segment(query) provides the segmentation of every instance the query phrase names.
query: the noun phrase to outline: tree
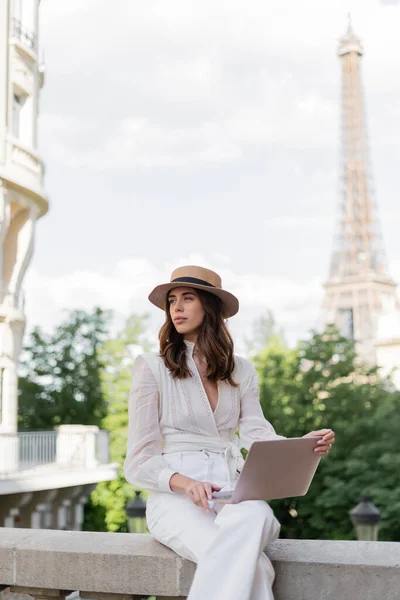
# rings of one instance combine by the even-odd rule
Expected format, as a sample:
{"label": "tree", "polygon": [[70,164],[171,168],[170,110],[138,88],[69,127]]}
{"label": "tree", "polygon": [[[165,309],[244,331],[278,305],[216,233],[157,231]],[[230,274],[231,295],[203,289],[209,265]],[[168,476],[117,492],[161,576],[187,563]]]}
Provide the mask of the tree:
{"label": "tree", "polygon": [[19,413],[18,418],[20,430],[49,430],[60,424],[100,425],[106,413],[107,408],[101,387],[100,376],[102,365],[98,350],[104,343],[107,333],[107,327],[110,314],[96,307],[92,312],[77,310],[69,312],[65,320],[58,326],[52,334],[46,334],[39,328],[35,328],[31,334],[22,354],[21,371],[19,382]]}
{"label": "tree", "polygon": [[275,342],[280,342],[284,343],[284,335],[283,328],[279,327],[271,310],[268,309],[265,314],[256,319],[252,327],[252,333],[250,337],[245,337],[244,341],[246,348],[246,354],[249,356],[255,356],[263,350],[268,345]]}
{"label": "tree", "polygon": [[114,531],[127,532],[125,505],[134,494],[134,487],[125,480],[122,467],[125,458],[128,426],[128,399],[131,382],[131,371],[135,356],[141,351],[150,351],[150,345],[146,338],[146,330],[148,315],[133,315],[128,318],[122,330],[113,338],[106,341],[101,350],[101,361],[103,365],[101,376],[102,392],[107,403],[107,414],[101,423],[103,427],[111,432],[111,460],[120,465],[118,478],[112,481],[100,483],[92,493],[90,501],[85,511],[84,529],[96,531]]}
{"label": "tree", "polygon": [[275,342],[257,356],[255,362],[260,378],[260,398],[265,415],[273,424],[277,432],[288,437],[298,437],[314,429],[330,427],[336,431],[337,442],[328,457],[322,459],[308,494],[304,497],[271,502],[272,506],[282,525],[282,536],[304,538],[348,539],[354,538],[348,512],[359,500],[360,493],[369,492],[382,512],[381,539],[400,541],[400,526],[397,515],[400,510],[400,440],[398,433],[400,426],[400,394],[392,390],[387,380],[381,379],[377,367],[367,367],[357,356],[353,341],[340,336],[334,327],[330,327],[323,333],[314,335],[293,351]]}

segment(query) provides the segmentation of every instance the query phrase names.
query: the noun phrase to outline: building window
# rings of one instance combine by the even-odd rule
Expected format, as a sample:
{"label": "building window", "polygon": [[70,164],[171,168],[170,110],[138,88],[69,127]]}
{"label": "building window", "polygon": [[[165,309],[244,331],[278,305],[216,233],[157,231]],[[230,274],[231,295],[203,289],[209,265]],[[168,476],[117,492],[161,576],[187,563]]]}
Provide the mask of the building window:
{"label": "building window", "polygon": [[13,0],[13,8],[12,12],[14,19],[16,19],[19,21],[21,21],[22,15],[22,0]]}
{"label": "building window", "polygon": [[22,105],[22,100],[18,95],[14,94],[13,99],[12,122],[12,133],[14,137],[19,138],[20,132],[20,116]]}
{"label": "building window", "polygon": [[37,52],[37,40],[34,31],[25,25],[27,21],[32,28],[31,19],[28,17],[32,15],[33,8],[32,5],[32,0],[28,3],[23,2],[23,0],[13,0],[12,15],[12,36],[29,49]]}
{"label": "building window", "polygon": [[349,339],[354,339],[354,329],[353,308],[346,308],[344,309],[339,309],[338,314],[338,327],[341,335]]}

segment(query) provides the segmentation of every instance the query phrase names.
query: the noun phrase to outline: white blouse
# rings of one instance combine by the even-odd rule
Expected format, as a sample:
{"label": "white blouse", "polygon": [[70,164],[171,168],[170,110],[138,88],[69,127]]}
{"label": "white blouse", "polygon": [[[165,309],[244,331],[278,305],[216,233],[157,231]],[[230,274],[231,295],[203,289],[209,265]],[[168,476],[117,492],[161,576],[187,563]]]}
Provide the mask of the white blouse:
{"label": "white blouse", "polygon": [[166,453],[199,450],[224,453],[231,472],[239,471],[243,463],[240,448],[249,449],[253,441],[280,439],[271,424],[264,418],[259,400],[258,377],[254,368],[248,360],[235,355],[234,381],[240,385],[236,388],[223,381],[218,382],[218,403],[213,413],[193,356],[194,344],[186,341],[186,361],[192,377],[174,380],[159,354],[149,353],[138,356],[133,365],[132,385],[129,398],[129,419],[127,453],[124,466],[126,480],[137,487],[155,491],[171,492],[169,480],[176,471],[170,469],[164,457]]}

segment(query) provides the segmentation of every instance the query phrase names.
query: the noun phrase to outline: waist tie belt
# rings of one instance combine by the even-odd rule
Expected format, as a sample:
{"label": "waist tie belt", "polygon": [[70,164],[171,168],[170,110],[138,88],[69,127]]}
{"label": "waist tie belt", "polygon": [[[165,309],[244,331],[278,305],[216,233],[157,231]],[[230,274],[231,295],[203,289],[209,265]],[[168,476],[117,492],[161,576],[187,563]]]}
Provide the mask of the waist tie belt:
{"label": "waist tie belt", "polygon": [[240,472],[243,467],[244,461],[240,449],[240,444],[239,439],[236,435],[234,440],[224,440],[220,438],[216,438],[195,434],[189,434],[185,435],[172,435],[164,437],[163,452],[165,454],[176,452],[195,451],[201,451],[207,453],[216,453],[224,455],[227,478],[230,486],[232,484],[231,469],[235,473]]}
{"label": "waist tie belt", "polygon": [[231,478],[229,466],[229,461],[232,460],[234,468],[235,474],[239,473],[243,467],[244,461],[243,457],[240,450],[238,443],[232,443],[226,448],[224,452],[225,462],[227,470],[229,485],[232,483]]}

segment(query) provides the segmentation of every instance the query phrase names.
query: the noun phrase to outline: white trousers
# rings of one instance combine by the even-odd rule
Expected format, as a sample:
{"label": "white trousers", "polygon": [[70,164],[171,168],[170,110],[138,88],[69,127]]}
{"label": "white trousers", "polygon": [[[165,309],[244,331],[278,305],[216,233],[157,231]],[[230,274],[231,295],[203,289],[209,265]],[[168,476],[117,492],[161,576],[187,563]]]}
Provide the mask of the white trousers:
{"label": "white trousers", "polygon": [[[219,505],[218,514],[206,510],[193,504],[185,494],[153,492],[149,496],[147,507],[147,521],[149,530],[153,537],[183,557],[197,563],[197,569],[187,600],[273,600],[272,587],[274,576],[274,570],[268,558],[263,552],[266,545],[278,538],[280,525],[268,504],[261,501],[248,501],[233,505]],[[178,457],[167,455],[171,468],[176,468],[180,465],[180,472],[201,481],[210,481],[222,486],[227,485],[225,473],[226,469],[221,455],[212,455],[201,453],[192,453],[189,458],[186,453]]]}

